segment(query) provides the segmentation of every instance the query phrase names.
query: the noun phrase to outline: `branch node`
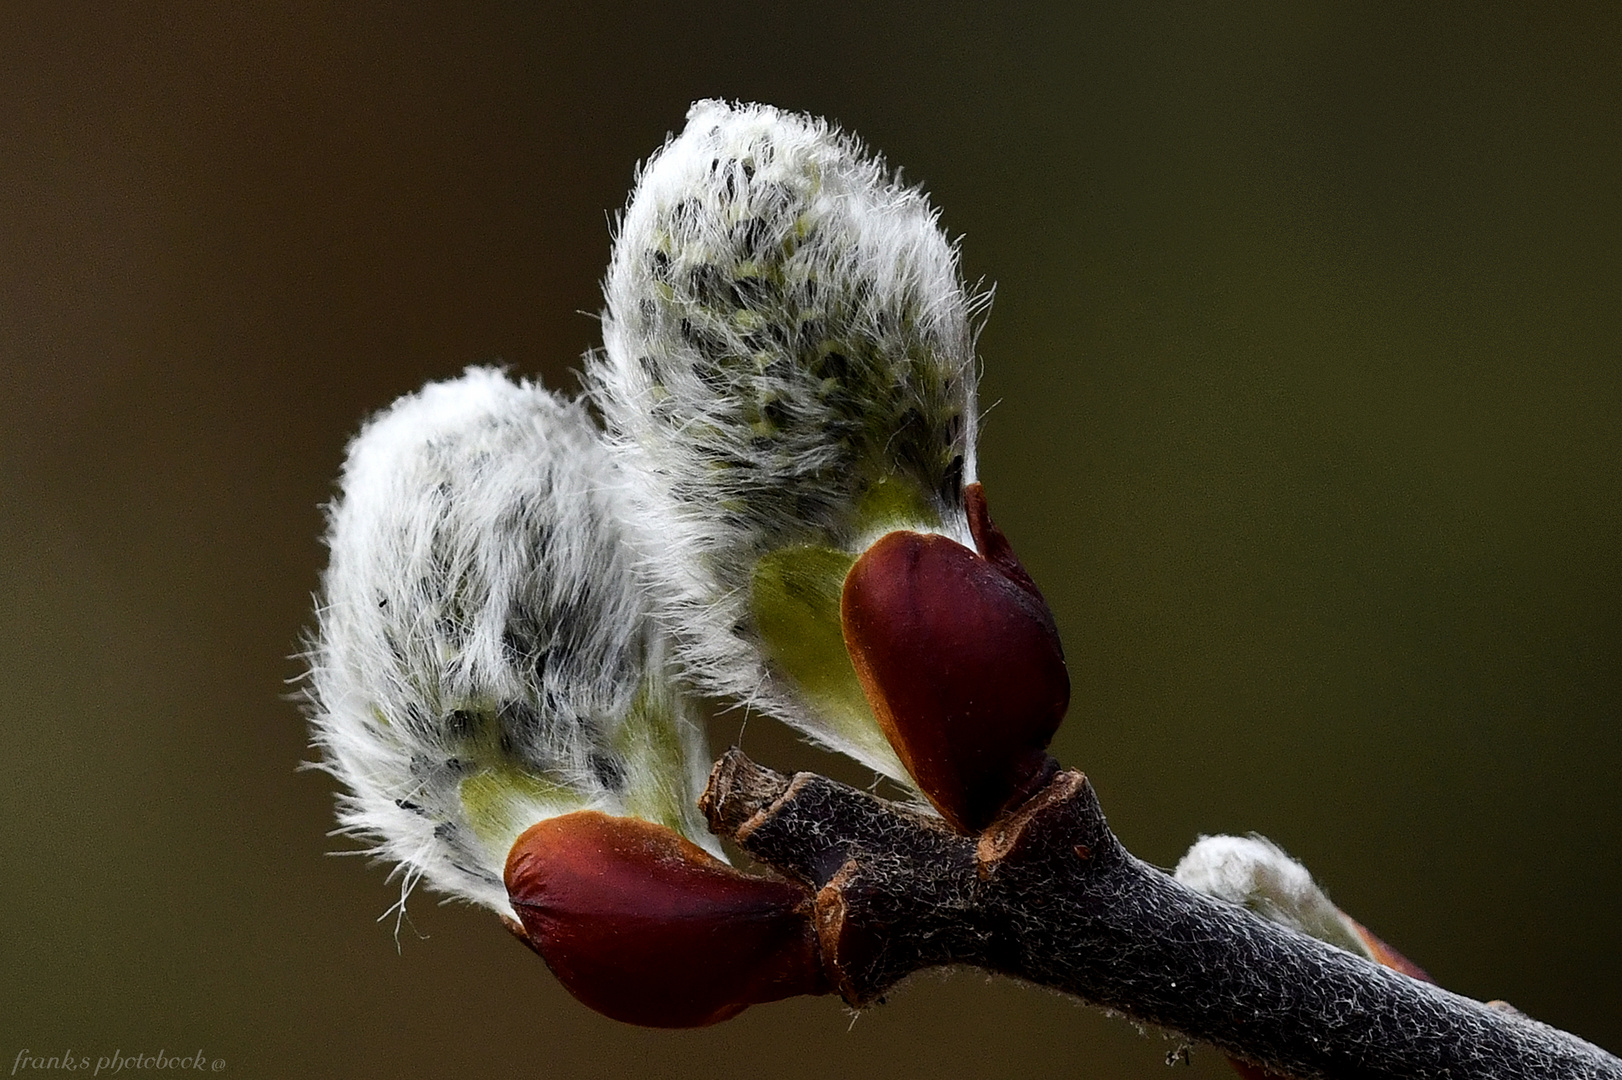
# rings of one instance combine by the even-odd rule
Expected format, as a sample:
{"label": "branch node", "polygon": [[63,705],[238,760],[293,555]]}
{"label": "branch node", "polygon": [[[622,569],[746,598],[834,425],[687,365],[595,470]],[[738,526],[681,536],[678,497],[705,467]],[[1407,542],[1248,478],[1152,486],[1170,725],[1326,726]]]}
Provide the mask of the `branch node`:
{"label": "branch node", "polygon": [[752,761],[736,746],[724,753],[712,768],[707,785],[699,800],[699,807],[708,822],[712,832],[722,836],[734,836],[747,828],[750,820],[767,812],[786,795],[791,783],[791,778]]}

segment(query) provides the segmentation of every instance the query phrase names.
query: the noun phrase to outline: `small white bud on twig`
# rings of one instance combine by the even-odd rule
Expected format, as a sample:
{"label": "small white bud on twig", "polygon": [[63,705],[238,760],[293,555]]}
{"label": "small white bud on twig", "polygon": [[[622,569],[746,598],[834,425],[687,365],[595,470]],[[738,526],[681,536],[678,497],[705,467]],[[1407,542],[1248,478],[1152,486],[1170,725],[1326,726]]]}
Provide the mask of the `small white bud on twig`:
{"label": "small white bud on twig", "polygon": [[1331,902],[1306,868],[1265,837],[1202,836],[1178,863],[1174,875],[1179,882],[1199,892],[1246,907],[1262,917],[1379,963],[1356,923]]}

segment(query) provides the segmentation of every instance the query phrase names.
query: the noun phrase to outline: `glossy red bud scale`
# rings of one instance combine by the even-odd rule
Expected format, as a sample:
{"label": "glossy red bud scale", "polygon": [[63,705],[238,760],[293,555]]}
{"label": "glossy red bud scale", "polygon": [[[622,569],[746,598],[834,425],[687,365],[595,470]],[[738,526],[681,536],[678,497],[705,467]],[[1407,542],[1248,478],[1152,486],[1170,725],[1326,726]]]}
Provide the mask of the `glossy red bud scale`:
{"label": "glossy red bud scale", "polygon": [[1046,602],[987,513],[981,485],[972,484],[964,492],[977,552],[943,536],[899,530],[883,536],[858,559],[843,584],[842,617],[845,641],[855,669],[881,727],[919,787],[951,825],[963,832],[981,832],[1015,796],[1026,794],[1047,769],[1046,748],[1066,712],[1070,687],[1058,634]]}
{"label": "glossy red bud scale", "polygon": [[695,1027],[726,1020],[750,1005],[802,994],[827,992],[810,917],[812,899],[808,889],[784,880],[748,876],[724,864],[666,827],[584,810],[539,822],[521,835],[510,851],[505,874],[508,895],[527,939],[567,989],[584,1004],[616,1020],[652,1027]]}

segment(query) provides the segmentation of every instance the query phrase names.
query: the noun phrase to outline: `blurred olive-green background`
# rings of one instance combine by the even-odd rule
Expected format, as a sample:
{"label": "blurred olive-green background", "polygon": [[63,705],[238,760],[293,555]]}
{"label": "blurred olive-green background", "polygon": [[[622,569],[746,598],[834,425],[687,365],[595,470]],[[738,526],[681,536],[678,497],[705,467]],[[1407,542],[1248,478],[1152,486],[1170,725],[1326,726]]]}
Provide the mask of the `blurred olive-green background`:
{"label": "blurred olive-green background", "polygon": [[[1615,4],[1390,3],[632,5],[8,4],[0,12],[0,620],[6,644],[0,749],[0,1064],[32,1054],[203,1050],[232,1076],[1155,1077],[1178,1044],[1046,993],[966,972],[919,978],[855,1023],[831,998],[778,1003],[700,1033],[621,1028],[582,1009],[489,917],[418,894],[396,952],[384,870],[329,857],[332,782],[294,769],[310,752],[287,682],[323,560],[321,506],[361,417],[427,380],[495,359],[561,387],[595,337],[599,279],[634,168],[704,95],[755,99],[825,115],[860,133],[935,197],[971,277],[998,284],[985,335],[983,474],[995,512],[1057,610],[1076,691],[1057,753],[1093,776],[1119,835],[1144,858],[1170,865],[1200,832],[1260,830],[1306,861],[1342,905],[1457,991],[1514,1005],[1622,1052],[1622,23]],[[817,759],[755,720],[744,746],[778,765]],[[1217,1055],[1195,1047],[1187,1077],[1227,1076]]]}

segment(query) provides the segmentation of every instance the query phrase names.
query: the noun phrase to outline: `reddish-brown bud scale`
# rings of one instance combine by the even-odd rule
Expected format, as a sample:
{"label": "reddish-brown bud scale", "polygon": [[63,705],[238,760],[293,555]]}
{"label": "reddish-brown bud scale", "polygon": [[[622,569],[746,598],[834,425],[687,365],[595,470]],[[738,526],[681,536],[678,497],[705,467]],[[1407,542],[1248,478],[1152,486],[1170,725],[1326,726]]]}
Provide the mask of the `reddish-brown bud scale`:
{"label": "reddish-brown bud scale", "polygon": [[1348,916],[1355,931],[1373,955],[1374,959],[1382,965],[1424,982],[1434,983],[1433,979],[1421,968],[1374,934],[1365,927]]}
{"label": "reddish-brown bud scale", "polygon": [[1048,768],[1046,748],[1068,708],[1070,686],[1057,630],[1045,600],[986,511],[983,493],[976,483],[965,492],[977,553],[944,536],[898,531],[883,536],[858,559],[846,578],[842,598],[843,633],[854,667],[879,722],[908,772],[947,821],[962,832],[980,832],[1018,795],[1025,794]]}
{"label": "reddish-brown bud scale", "polygon": [[731,868],[667,828],[640,820],[582,811],[542,821],[521,835],[510,852],[505,874],[509,897],[528,942],[578,1000],[613,1019],[650,1027],[696,1027],[727,1020],[748,1006],[797,995],[827,992],[811,921],[812,897],[807,889],[784,880],[749,876]]}

